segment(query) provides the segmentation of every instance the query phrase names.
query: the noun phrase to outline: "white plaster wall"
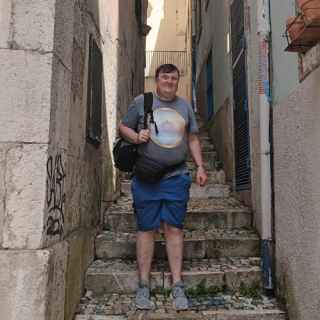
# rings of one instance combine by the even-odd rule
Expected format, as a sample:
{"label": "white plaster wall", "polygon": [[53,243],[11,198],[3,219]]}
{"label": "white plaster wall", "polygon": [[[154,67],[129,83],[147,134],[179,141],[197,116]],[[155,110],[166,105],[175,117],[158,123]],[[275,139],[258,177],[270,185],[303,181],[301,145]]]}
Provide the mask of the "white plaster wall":
{"label": "white plaster wall", "polygon": [[[148,0],[148,13],[147,24],[152,28],[146,38],[146,51],[186,51],[186,67],[182,70],[179,86],[178,94],[190,102],[191,102],[191,41],[190,26],[191,12],[189,17],[190,4],[190,0]],[[155,71],[159,64],[164,63],[172,63],[177,65],[180,70],[182,66],[179,66],[179,58],[177,61],[171,60],[162,61],[158,62],[154,57],[150,63],[150,69],[145,71],[145,91],[154,90],[154,74],[150,70]]]}
{"label": "white plaster wall", "polygon": [[281,294],[287,299],[290,319],[295,320],[318,319],[320,307],[320,223],[320,172],[319,168],[320,160],[320,129],[319,125],[320,119],[320,93],[319,89],[320,77],[320,69],[318,68],[285,99],[274,107],[274,155],[275,177],[275,214],[276,242],[277,276]]}
{"label": "white plaster wall", "polygon": [[148,11],[148,18],[147,22],[152,28],[147,37],[146,50],[156,51],[159,50],[166,50],[179,51],[187,50],[186,35],[188,19],[188,0],[149,0]]}
{"label": "white plaster wall", "polygon": [[203,69],[205,73],[207,59],[210,52],[212,49],[213,77],[214,112],[216,113],[223,105],[227,97],[231,97],[232,101],[232,73],[230,51],[228,54],[227,36],[230,31],[229,5],[229,1],[209,1],[208,9],[205,12],[203,9],[201,38],[197,45],[197,54],[196,59],[197,63],[196,67],[197,73],[197,81]]}
{"label": "white plaster wall", "polygon": [[274,66],[273,71],[273,81],[272,85],[273,95],[273,99],[275,104],[279,103],[288,96],[289,93],[292,92],[299,82],[298,55],[294,53],[289,53],[284,51],[288,44],[286,38],[283,37],[286,26],[286,19],[290,16],[296,15],[296,0],[270,0],[271,19],[272,31],[272,58]]}

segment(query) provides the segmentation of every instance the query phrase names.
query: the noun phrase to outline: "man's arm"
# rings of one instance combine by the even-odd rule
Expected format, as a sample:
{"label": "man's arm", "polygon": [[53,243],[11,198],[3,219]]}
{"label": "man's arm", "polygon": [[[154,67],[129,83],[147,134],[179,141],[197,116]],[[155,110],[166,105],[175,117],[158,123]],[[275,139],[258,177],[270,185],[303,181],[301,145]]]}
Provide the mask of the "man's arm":
{"label": "man's arm", "polygon": [[119,131],[122,137],[134,144],[141,144],[149,141],[150,135],[149,130],[141,130],[138,134],[137,132],[121,123],[120,123],[119,127]]}
{"label": "man's arm", "polygon": [[197,135],[195,134],[190,133],[188,136],[188,143],[190,152],[193,159],[197,167],[196,181],[199,186],[204,186],[206,183],[208,178],[207,175],[206,171],[203,165],[203,161],[201,151],[201,147],[199,139]]}

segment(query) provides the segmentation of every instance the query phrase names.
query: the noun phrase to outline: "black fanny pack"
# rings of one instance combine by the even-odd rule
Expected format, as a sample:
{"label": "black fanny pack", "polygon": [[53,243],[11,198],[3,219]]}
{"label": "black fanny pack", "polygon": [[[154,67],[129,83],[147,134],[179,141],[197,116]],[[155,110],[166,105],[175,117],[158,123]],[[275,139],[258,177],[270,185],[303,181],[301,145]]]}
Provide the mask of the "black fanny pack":
{"label": "black fanny pack", "polygon": [[170,166],[166,166],[154,160],[147,157],[139,157],[136,162],[135,167],[135,171],[134,171],[137,178],[142,182],[150,184],[154,184],[160,181],[165,175],[166,174],[172,171],[173,171],[185,163],[185,161],[180,162],[177,164]]}

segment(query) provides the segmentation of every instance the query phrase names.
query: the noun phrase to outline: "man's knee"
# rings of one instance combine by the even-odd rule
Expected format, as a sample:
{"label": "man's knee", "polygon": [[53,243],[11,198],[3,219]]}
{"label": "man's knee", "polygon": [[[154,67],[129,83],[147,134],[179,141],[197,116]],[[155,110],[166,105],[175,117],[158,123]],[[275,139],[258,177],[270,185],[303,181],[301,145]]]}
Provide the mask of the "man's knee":
{"label": "man's knee", "polygon": [[149,230],[143,231],[139,230],[138,232],[137,230],[137,236],[142,239],[147,238],[147,239],[154,238],[156,230]]}
{"label": "man's knee", "polygon": [[181,229],[169,224],[164,222],[163,226],[164,232],[166,236],[169,235],[169,236],[171,235],[175,236],[174,235],[180,236],[182,234],[182,230]]}

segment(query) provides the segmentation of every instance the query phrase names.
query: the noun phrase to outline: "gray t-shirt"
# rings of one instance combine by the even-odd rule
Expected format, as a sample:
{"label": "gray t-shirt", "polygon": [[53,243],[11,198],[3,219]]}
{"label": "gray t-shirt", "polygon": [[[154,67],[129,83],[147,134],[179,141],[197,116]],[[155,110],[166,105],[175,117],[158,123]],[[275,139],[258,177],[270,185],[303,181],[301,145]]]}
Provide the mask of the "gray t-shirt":
{"label": "gray t-shirt", "polygon": [[[148,121],[148,126],[151,138],[148,143],[140,144],[138,148],[139,155],[148,157],[168,166],[174,165],[186,160],[188,153],[188,146],[187,137],[188,133],[198,133],[198,128],[193,110],[188,102],[178,96],[171,102],[160,100],[156,94],[153,94],[153,115],[158,128],[158,135],[156,132],[155,125]],[[124,125],[138,132],[143,129],[144,119],[144,96],[139,94],[130,105],[127,114],[123,117],[122,122]],[[171,176],[187,170],[184,165],[168,175]]]}

